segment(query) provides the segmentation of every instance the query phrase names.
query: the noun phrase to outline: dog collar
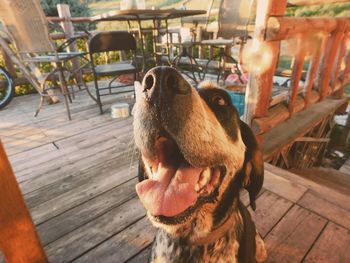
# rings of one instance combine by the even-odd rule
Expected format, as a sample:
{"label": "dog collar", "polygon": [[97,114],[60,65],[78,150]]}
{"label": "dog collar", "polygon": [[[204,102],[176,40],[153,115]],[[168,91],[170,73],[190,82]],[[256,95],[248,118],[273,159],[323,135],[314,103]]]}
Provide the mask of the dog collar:
{"label": "dog collar", "polygon": [[193,245],[201,246],[209,244],[214,242],[223,237],[227,232],[233,225],[236,219],[236,214],[234,213],[232,213],[230,217],[226,219],[226,221],[222,224],[209,233],[207,236],[198,238],[195,239],[190,241],[190,244]]}

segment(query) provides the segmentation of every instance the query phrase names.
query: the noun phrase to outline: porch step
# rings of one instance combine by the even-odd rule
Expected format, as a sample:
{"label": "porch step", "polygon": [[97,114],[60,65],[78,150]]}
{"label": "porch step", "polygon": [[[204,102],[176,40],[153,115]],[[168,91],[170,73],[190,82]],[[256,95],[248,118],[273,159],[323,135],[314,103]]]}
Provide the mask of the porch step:
{"label": "porch step", "polygon": [[350,177],[350,157],[341,167],[339,170],[341,172],[344,174],[345,174]]}
{"label": "porch step", "polygon": [[[300,170],[290,170],[297,175],[295,176],[300,176],[316,183],[327,187],[335,190],[339,192],[350,196],[350,165],[349,164],[347,170],[349,169],[347,174],[340,170],[336,170],[332,168],[319,167],[311,168]],[[350,163],[348,159],[348,164]]]}

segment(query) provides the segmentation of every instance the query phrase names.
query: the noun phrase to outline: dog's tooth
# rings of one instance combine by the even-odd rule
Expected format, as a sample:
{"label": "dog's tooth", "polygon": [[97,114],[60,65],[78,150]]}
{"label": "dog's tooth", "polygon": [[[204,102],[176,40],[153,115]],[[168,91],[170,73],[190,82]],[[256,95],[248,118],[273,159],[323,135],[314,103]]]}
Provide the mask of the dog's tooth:
{"label": "dog's tooth", "polygon": [[206,168],[201,174],[199,180],[196,185],[198,185],[198,188],[201,189],[209,183],[211,174],[210,168]]}
{"label": "dog's tooth", "polygon": [[195,185],[195,191],[198,192],[201,190],[201,189],[198,183]]}

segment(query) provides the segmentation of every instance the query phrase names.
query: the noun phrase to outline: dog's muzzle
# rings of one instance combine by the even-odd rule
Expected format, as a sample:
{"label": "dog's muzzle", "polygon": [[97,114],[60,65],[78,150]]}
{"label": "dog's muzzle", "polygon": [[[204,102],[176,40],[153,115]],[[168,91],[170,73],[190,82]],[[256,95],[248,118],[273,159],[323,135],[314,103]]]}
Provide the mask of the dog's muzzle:
{"label": "dog's muzzle", "polygon": [[169,67],[157,67],[152,69],[145,75],[142,87],[143,88],[142,92],[146,101],[154,106],[159,107],[165,106],[165,104],[169,103],[178,95],[186,96],[191,94],[191,86],[183,78],[179,72],[173,68]]}

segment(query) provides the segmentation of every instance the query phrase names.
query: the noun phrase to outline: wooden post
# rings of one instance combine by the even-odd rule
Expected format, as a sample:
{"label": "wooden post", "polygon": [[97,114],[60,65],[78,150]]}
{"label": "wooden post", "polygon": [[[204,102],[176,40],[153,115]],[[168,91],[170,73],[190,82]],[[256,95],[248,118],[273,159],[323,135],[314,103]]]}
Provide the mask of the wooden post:
{"label": "wooden post", "polygon": [[[201,42],[203,38],[203,30],[202,26],[198,26],[197,29],[196,36],[197,36],[195,40],[197,42]],[[198,58],[203,59],[204,57],[204,52],[203,47],[204,46],[200,45],[198,47],[199,51],[198,49]]]}
{"label": "wooden post", "polygon": [[305,51],[303,47],[302,46],[303,38],[300,37],[297,42],[298,47],[297,48],[297,53],[294,58],[293,71],[292,69],[291,83],[289,100],[288,107],[290,114],[290,116],[292,116],[294,112],[294,108],[298,93],[299,84],[301,77],[304,64],[305,56]]}
{"label": "wooden post", "polygon": [[331,36],[328,40],[327,47],[328,50],[325,50],[326,53],[322,64],[322,68],[320,72],[320,93],[321,99],[323,99],[328,95],[330,87],[330,81],[332,73],[334,68],[333,66],[335,62],[336,58],[336,57],[340,43],[344,35],[344,31],[345,27],[346,24],[344,20],[339,20],[338,22],[338,26],[335,32],[333,32]]}
{"label": "wooden post", "polygon": [[[280,41],[265,42],[265,35],[269,16],[279,16],[284,15],[286,9],[287,1],[285,0],[260,0],[257,4],[257,11],[254,37],[253,41],[260,41],[266,44],[271,53],[272,58],[268,69],[263,72],[255,72],[251,70],[246,92],[245,101],[245,110],[244,119],[247,124],[251,126],[251,122],[254,117],[263,117],[266,113],[269,107],[270,100],[273,82],[274,73],[278,60],[280,48]],[[251,61],[251,65],[255,62]]]}
{"label": "wooden post", "polygon": [[14,79],[18,77],[17,76],[16,70],[14,66],[13,62],[10,57],[1,46],[0,50],[1,49],[2,56],[4,60],[6,68],[11,75]]}
{"label": "wooden post", "polygon": [[44,263],[48,262],[46,256],[42,247],[24,200],[12,170],[4,149],[0,140],[0,234],[0,250],[3,252],[6,262],[11,263],[22,263],[31,262]]}
{"label": "wooden post", "polygon": [[[62,27],[65,34],[67,40],[68,38],[75,36],[74,27],[71,21],[65,21],[60,23],[61,27]],[[57,7],[58,13],[60,18],[71,18],[70,8],[69,5],[65,4],[58,4]],[[80,66],[79,58],[73,58],[72,61],[73,67],[73,71],[77,70],[81,67]],[[70,52],[75,52],[78,50],[77,47],[76,42],[73,42],[73,43],[69,45],[68,50]],[[79,84],[83,83],[83,78],[81,72],[77,72],[75,75]]]}
{"label": "wooden post", "polygon": [[311,94],[314,84],[314,82],[319,65],[320,61],[321,54],[324,49],[325,45],[326,42],[324,36],[321,41],[322,41],[319,47],[316,48],[316,50],[312,56],[307,74],[306,80],[305,83],[305,92],[304,96],[305,104],[305,108],[309,106],[310,104],[310,100]]}
{"label": "wooden post", "polygon": [[340,45],[339,54],[338,52],[336,67],[332,78],[332,82],[331,86],[332,92],[334,92],[336,84],[337,84],[340,70],[343,62],[344,62],[345,58],[344,58],[346,50],[346,43],[348,40],[348,36],[346,35],[345,34]]}
{"label": "wooden post", "polygon": [[[344,92],[347,76],[350,72],[350,50],[347,50],[346,54],[345,63],[346,63],[345,68],[342,74],[341,79],[341,87],[336,93],[338,98],[342,98],[344,94]],[[348,119],[350,124],[350,113]]]}

